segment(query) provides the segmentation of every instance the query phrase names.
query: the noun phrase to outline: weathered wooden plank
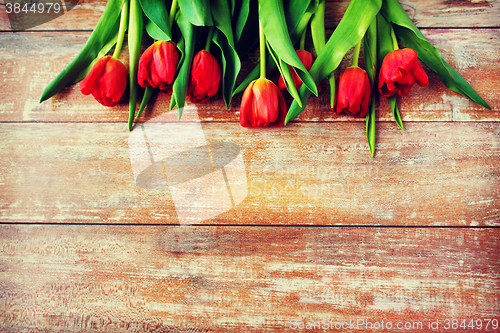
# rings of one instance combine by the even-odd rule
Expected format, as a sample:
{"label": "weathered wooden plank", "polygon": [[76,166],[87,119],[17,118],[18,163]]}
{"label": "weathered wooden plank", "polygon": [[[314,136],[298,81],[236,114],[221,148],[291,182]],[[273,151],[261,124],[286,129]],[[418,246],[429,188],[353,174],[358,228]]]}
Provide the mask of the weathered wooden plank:
{"label": "weathered wooden plank", "polygon": [[[443,27],[498,27],[499,23],[498,18],[500,14],[500,2],[496,0],[492,1],[458,1],[454,0],[440,1],[402,0],[404,1],[399,1],[416,26],[420,28],[427,27],[432,27],[436,28]],[[333,27],[339,22],[350,1],[338,1],[327,1],[325,17],[328,26]],[[334,23],[331,26],[330,22]]]}
{"label": "weathered wooden plank", "polygon": [[175,120],[175,111],[137,127],[129,134],[123,123],[43,123],[1,124],[0,157],[0,220],[5,222],[100,223],[218,224],[367,225],[423,225],[494,226],[500,221],[500,123],[408,123],[404,132],[393,123],[377,123],[377,148],[375,158],[370,157],[366,142],[364,124],[355,122],[333,123],[296,123],[279,129],[246,129],[235,123],[197,122],[196,108],[186,108],[184,112],[189,121],[179,122]]}
{"label": "weathered wooden plank", "polygon": [[[82,48],[89,33],[52,33],[10,33],[0,34],[0,57],[3,70],[0,74],[0,88],[3,97],[0,103],[0,120],[5,122],[14,121],[70,121],[75,122],[126,121],[128,116],[128,106],[126,101],[114,108],[108,108],[99,104],[90,96],[84,96],[80,93],[78,84],[68,88],[42,104],[38,101],[44,89]],[[500,98],[496,83],[500,75],[499,46],[497,42],[500,38],[500,30],[430,30],[425,32],[430,41],[434,43],[444,57],[492,107],[490,111],[447,89],[436,74],[427,69],[431,83],[425,88],[415,86],[410,93],[398,99],[403,121],[495,121],[499,120]],[[363,121],[365,120],[335,114],[330,110],[329,88],[325,83],[322,95],[318,98],[311,96],[306,109],[297,120],[303,121]],[[219,92],[212,100],[204,104],[200,117],[207,121],[238,121],[241,94],[236,96],[229,111],[225,109],[221,94]],[[170,94],[162,92],[155,95],[141,120],[147,120],[157,116],[168,110],[170,102]],[[386,101],[381,99],[377,113],[378,119],[392,121],[392,115]],[[246,71],[254,67],[248,59],[239,80],[243,79]],[[349,55],[338,70],[350,66]],[[123,52],[123,61],[127,61],[126,52]],[[277,81],[276,74],[273,78]]]}
{"label": "weathered wooden plank", "polygon": [[[368,331],[391,331],[378,329],[376,325],[411,325],[411,332],[446,332],[447,320],[482,321],[482,329],[468,327],[460,332],[494,332],[492,321],[486,331],[486,320],[499,320],[500,264],[498,249],[500,245],[500,229],[317,228],[203,227],[71,226],[2,225],[0,229],[0,325],[5,332],[293,332],[297,323],[320,322],[324,325],[351,323],[331,330],[346,332]],[[438,329],[429,329],[429,324],[438,325]]]}
{"label": "weathered wooden plank", "polygon": [[[412,0],[399,1],[415,24],[420,28],[431,27],[499,27],[500,5],[499,0],[487,1],[464,1]],[[32,31],[49,30],[92,30],[95,26],[104,9],[106,0],[82,0],[69,3],[79,3],[63,15],[45,23],[28,28]],[[326,1],[325,27],[332,29],[338,24],[349,3],[345,0],[339,1]],[[12,27],[3,2],[0,6],[0,31],[10,31]],[[10,19],[15,20],[15,16]]]}

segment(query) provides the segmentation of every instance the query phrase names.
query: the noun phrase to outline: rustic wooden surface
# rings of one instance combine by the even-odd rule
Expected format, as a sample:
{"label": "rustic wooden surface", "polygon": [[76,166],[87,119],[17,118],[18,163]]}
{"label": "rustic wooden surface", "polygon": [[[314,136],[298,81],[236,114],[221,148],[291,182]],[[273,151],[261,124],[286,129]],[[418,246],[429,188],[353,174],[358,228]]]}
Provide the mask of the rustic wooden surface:
{"label": "rustic wooden surface", "polygon": [[[406,130],[398,129],[385,101],[379,101],[377,109],[377,143],[375,159],[369,156],[363,120],[331,113],[327,94],[309,100],[306,110],[287,127],[279,129],[247,129],[239,126],[239,95],[227,111],[220,95],[200,107],[188,103],[181,122],[168,110],[170,94],[157,94],[132,132],[126,130],[127,104],[108,109],[80,93],[78,83],[43,103],[38,102],[41,92],[81,49],[102,12],[105,0],[84,0],[61,17],[23,32],[12,32],[3,2],[0,6],[0,306],[0,332],[359,332],[396,332],[398,324],[410,332],[500,332],[494,321],[500,319],[500,92],[500,1],[400,1],[414,22],[447,60],[493,108],[489,111],[448,90],[428,68],[430,83],[426,88],[416,87],[398,101]],[[333,30],[349,1],[327,1],[327,29]],[[172,143],[182,134],[186,140]]]}

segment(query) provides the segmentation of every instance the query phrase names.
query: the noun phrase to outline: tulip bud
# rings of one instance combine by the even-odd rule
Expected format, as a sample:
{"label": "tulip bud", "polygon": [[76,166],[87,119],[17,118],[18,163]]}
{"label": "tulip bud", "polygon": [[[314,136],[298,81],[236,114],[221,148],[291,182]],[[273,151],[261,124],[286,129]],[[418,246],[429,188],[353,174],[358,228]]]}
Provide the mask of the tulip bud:
{"label": "tulip bud", "polygon": [[158,88],[163,90],[171,88],[175,77],[177,67],[180,57],[180,53],[176,46],[176,44],[170,41],[156,41],[145,50],[139,61],[138,72],[137,76],[139,85],[144,88],[150,86],[154,88]]}
{"label": "tulip bud", "polygon": [[215,57],[206,50],[202,50],[196,54],[193,61],[189,86],[187,93],[190,97],[191,102],[196,103],[203,103],[211,97],[215,95],[218,90],[221,77],[221,69]]}
{"label": "tulip bud", "polygon": [[244,127],[257,127],[278,126],[282,126],[286,117],[287,109],[285,101],[278,87],[270,80],[264,78],[260,78],[251,82],[246,89],[242,97],[240,112],[240,124]]}
{"label": "tulip bud", "polygon": [[120,61],[110,56],[105,56],[99,59],[98,59],[90,71],[80,84],[80,89],[83,94],[86,95],[92,94],[95,99],[104,106],[113,107],[123,98],[127,82],[127,78],[128,74],[125,65]]}
{"label": "tulip bud", "polygon": [[380,70],[378,88],[381,95],[385,97],[389,97],[397,93],[401,95],[408,93],[416,81],[421,86],[426,86],[428,83],[428,77],[427,75],[418,61],[418,56],[417,52],[409,48],[399,49],[388,53],[384,59]]}
{"label": "tulip bud", "polygon": [[[310,70],[312,66],[314,61],[313,56],[310,52],[303,50],[296,50],[296,53],[306,69],[308,71]],[[289,66],[295,87],[298,89],[302,86],[302,81],[298,76],[291,66]],[[281,75],[278,82],[278,86],[281,91],[287,90],[286,89],[286,85],[282,76]]]}
{"label": "tulip bud", "polygon": [[338,113],[345,112],[352,115],[356,114],[360,117],[364,117],[367,113],[370,99],[371,87],[369,78],[366,72],[362,69],[358,67],[349,67],[342,72],[339,76],[336,95],[335,110]]}

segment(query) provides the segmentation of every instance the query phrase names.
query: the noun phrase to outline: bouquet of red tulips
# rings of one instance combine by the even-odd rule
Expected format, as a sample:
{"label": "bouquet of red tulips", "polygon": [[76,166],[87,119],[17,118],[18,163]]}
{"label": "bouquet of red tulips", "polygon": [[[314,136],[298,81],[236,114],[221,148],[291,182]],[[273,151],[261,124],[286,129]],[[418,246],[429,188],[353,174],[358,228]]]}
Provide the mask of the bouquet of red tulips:
{"label": "bouquet of red tulips", "polygon": [[[99,103],[112,107],[125,98],[128,85],[129,111],[129,131],[156,89],[171,91],[171,110],[176,106],[179,120],[187,97],[194,103],[203,103],[216,94],[220,85],[225,103],[229,109],[233,95],[243,92],[240,110],[240,125],[247,127],[282,126],[303,112],[310,94],[319,95],[321,80],[329,80],[332,111],[366,118],[366,136],[373,157],[375,142],[375,101],[378,95],[387,98],[397,124],[403,128],[395,97],[407,93],[415,83],[424,86],[428,84],[428,78],[419,61],[438,74],[448,88],[487,108],[491,108],[471,87],[440,55],[415,26],[397,0],[352,0],[338,25],[327,41],[324,26],[325,0],[243,0],[238,2],[226,0],[109,0],[101,18],[82,51],[46,88],[41,98],[41,103],[69,85],[81,81],[80,87],[82,94],[92,94]],[[260,52],[259,63],[237,88],[235,84],[241,68],[241,62],[258,44]],[[352,65],[335,77],[334,72],[346,54],[354,48]],[[128,70],[118,58],[126,32],[128,36],[129,59]],[[141,55],[142,33],[146,33],[154,40]],[[266,77],[267,73],[277,68],[281,76],[277,85]],[[305,37],[310,32],[314,50],[305,50]],[[287,107],[283,94],[286,90],[294,100]],[[361,49],[363,50],[365,70],[359,66],[358,61]],[[209,50],[215,45],[220,51],[217,59]],[[144,89],[138,108],[138,89]]]}

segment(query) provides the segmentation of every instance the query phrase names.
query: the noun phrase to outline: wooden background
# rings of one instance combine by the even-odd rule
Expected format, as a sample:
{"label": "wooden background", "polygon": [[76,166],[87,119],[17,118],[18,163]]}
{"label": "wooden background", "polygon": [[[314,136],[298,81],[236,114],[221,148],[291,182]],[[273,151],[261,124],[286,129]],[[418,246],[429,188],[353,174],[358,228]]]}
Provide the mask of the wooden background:
{"label": "wooden background", "polygon": [[[401,1],[409,16],[446,59],[492,107],[491,112],[446,89],[437,76],[427,69],[431,84],[424,88],[417,86],[398,101],[406,130],[401,131],[393,121],[387,103],[380,100],[377,110],[377,142],[375,158],[370,158],[363,120],[332,114],[327,94],[310,99],[305,112],[283,129],[250,129],[239,127],[239,95],[227,111],[220,95],[200,107],[188,103],[187,116],[177,123],[168,111],[170,94],[158,93],[131,134],[127,130],[127,103],[109,109],[80,93],[78,83],[41,104],[37,101],[45,87],[82,48],[104,8],[105,0],[85,0],[59,18],[25,31],[12,32],[3,2],[0,6],[0,324],[1,332],[182,332],[393,331],[379,325],[400,323],[413,332],[494,332],[493,320],[500,320],[500,115],[499,79],[500,75],[500,1]],[[211,182],[210,201],[195,191],[185,220],[181,220],[173,182],[149,190],[144,186],[161,180],[152,173],[145,183],[136,184],[134,157],[134,132],[150,134],[158,118],[160,129],[178,128],[183,133],[194,127],[213,148],[219,141],[237,148],[238,162],[224,172],[227,184]],[[337,25],[348,1],[327,2],[327,26],[330,31]],[[181,178],[191,172],[207,174],[195,163],[174,176]],[[294,329],[298,323],[316,322],[316,329]],[[169,133],[157,139],[166,146]],[[254,65],[247,59],[243,71]]]}

